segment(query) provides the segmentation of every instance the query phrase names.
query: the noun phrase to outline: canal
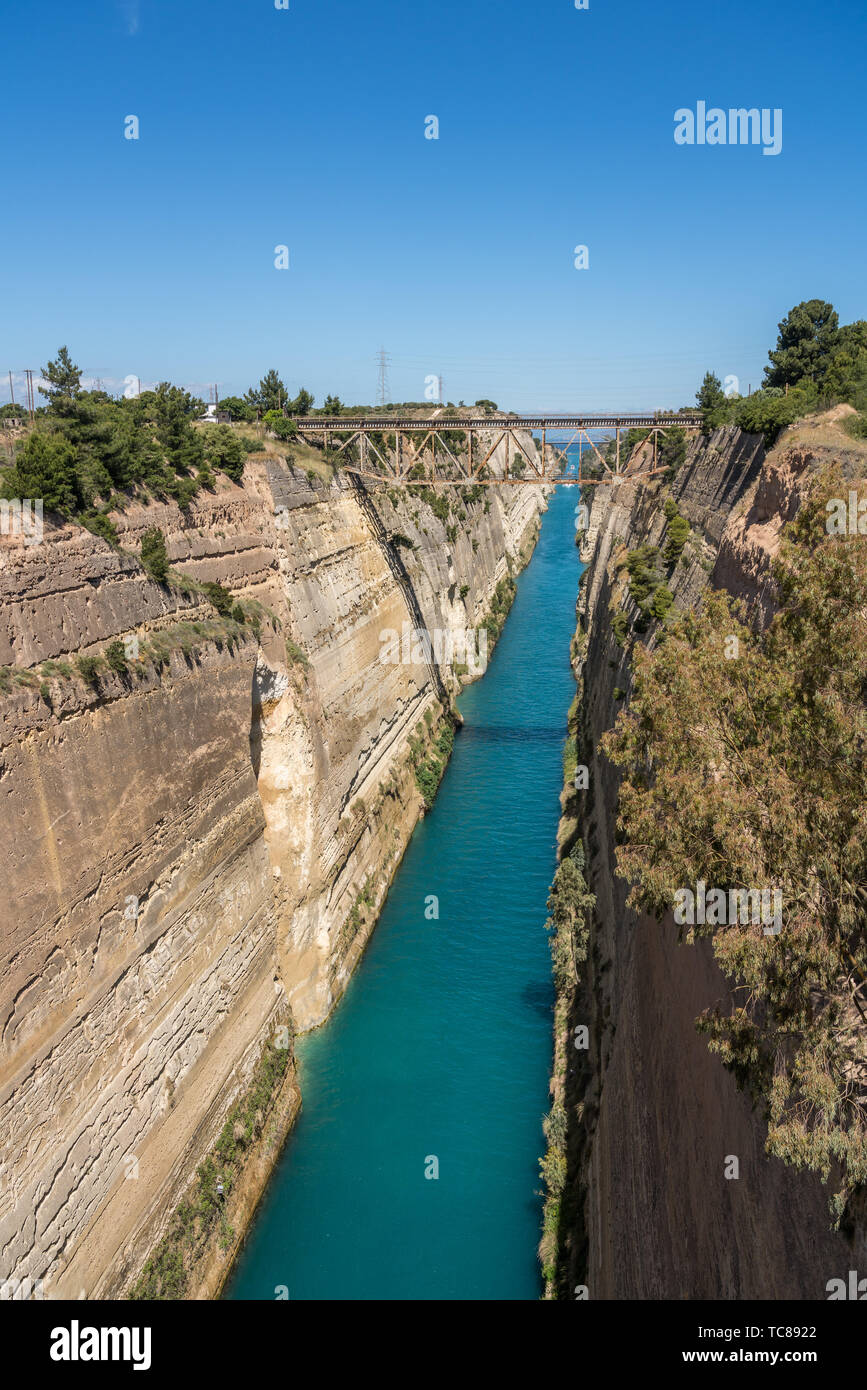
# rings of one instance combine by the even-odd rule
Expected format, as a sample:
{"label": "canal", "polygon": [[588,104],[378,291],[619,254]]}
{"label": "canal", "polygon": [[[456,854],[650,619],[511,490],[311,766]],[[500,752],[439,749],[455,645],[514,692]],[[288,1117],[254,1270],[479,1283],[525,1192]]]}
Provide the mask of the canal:
{"label": "canal", "polygon": [[542,1214],[538,1160],[544,1149],[542,1118],[548,1107],[553,995],[545,923],[547,894],[554,871],[566,714],[575,690],[568,658],[580,569],[573,522],[578,490],[560,487],[552,495],[532,561],[520,577],[515,602],[484,677],[465,691],[458,702],[464,721],[433,809],[416,828],[364,957],[329,1022],[297,1044],[303,1108],[274,1173],[224,1296],[234,1299],[462,1299],[536,1300],[541,1288],[536,1252]]}

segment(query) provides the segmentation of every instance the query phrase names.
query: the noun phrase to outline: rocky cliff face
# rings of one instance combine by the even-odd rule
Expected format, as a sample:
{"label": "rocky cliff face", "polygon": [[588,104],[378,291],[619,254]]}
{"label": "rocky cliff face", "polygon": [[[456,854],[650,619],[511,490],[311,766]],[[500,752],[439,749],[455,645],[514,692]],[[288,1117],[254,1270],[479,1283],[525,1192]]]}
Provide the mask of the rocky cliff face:
{"label": "rocky cliff face", "polygon": [[[387,539],[378,538],[346,479],[307,476],[273,456],[247,465],[242,487],[223,481],[182,513],[173,505],[134,506],[118,517],[120,551],[78,526],[46,526],[41,545],[2,536],[0,635],[5,880],[0,959],[0,1278],[42,1280],[47,1297],[109,1297],[127,1290],[257,1062],[262,1043],[289,1014],[299,1030],[321,1023],[338,999],[363,947],[422,805],[408,754],[408,737],[443,714],[429,661],[381,662],[382,634],[413,622],[390,560],[388,535],[400,532],[402,561],[429,630],[472,628],[483,619],[498,580],[527,556],[544,500],[538,488],[487,490],[462,502],[453,541],[425,501],[405,493],[374,494]],[[150,581],[136,560],[141,534],[161,526],[178,581],[166,586]],[[72,659],[102,652],[113,638],[127,643],[128,665],[82,680]],[[201,587],[211,581],[225,586],[245,607],[246,621],[218,620]],[[447,659],[441,675],[451,692],[460,682]]]}
{"label": "rocky cliff face", "polygon": [[[597,901],[583,982],[569,1002],[568,1037],[577,1024],[589,1024],[591,1047],[584,1056],[571,1049],[566,1083],[569,1172],[561,1226],[560,1294],[571,1297],[582,1283],[591,1298],[824,1299],[827,1280],[867,1263],[863,1231],[851,1238],[831,1231],[826,1193],[813,1175],[797,1172],[764,1154],[764,1125],[693,1026],[699,1013],[729,993],[706,938],[693,946],[679,945],[672,919],[659,924],[625,907],[629,885],[616,876],[614,851],[619,777],[597,747],[631,688],[629,642],[619,646],[611,626],[614,613],[635,614],[621,567],[627,550],[660,543],[665,530],[661,485],[626,482],[596,490],[584,550],[588,566],[582,582],[576,643],[578,760],[590,768],[590,787],[569,800],[585,844],[588,881]],[[693,443],[670,491],[693,528],[671,582],[677,607],[695,606],[709,582],[744,597],[760,624],[774,611],[768,571],[783,525],[797,510],[806,480],[832,458],[852,472],[863,471],[863,455],[827,416],[788,432],[767,456],[760,439],[729,429]],[[729,1155],[739,1158],[739,1179],[724,1177]]]}

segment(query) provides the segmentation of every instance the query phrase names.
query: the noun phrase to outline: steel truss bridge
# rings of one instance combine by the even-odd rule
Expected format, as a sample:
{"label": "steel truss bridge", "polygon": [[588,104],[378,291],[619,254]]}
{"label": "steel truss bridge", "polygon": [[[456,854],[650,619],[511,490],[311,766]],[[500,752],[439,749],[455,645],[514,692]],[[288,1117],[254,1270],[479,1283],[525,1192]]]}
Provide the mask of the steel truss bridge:
{"label": "steel truss bridge", "polygon": [[[657,412],[613,415],[437,417],[421,419],[405,416],[306,416],[293,419],[300,438],[323,438],[325,448],[338,457],[357,444],[358,463],[349,454],[342,464],[347,472],[400,487],[415,483],[447,486],[484,485],[606,485],[626,475],[627,458],[621,459],[621,431],[636,428],[647,429],[652,440],[652,467],[629,472],[630,479],[642,479],[667,470],[657,466],[658,435],[673,427],[687,431],[699,430],[703,419],[698,412],[667,415]],[[582,475],[583,448],[579,455],[578,474],[564,473],[568,449],[574,442],[585,443],[594,454],[602,475]],[[589,433],[606,430],[617,443],[613,467],[608,463]],[[503,444],[505,460],[502,470],[492,474],[491,460]],[[541,447],[528,452],[522,435],[539,434]],[[455,452],[454,433],[466,436],[466,454]],[[394,437],[393,449],[384,442],[389,435]]]}

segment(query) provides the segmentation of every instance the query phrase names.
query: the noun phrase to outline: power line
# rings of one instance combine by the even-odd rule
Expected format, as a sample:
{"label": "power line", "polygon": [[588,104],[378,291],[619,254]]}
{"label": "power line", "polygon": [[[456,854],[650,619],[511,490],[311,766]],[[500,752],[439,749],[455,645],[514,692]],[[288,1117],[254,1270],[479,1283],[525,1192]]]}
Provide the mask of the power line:
{"label": "power line", "polygon": [[378,406],[384,406],[387,402],[389,398],[388,367],[387,364],[391,360],[382,346],[377,355],[379,364],[378,375],[377,402]]}

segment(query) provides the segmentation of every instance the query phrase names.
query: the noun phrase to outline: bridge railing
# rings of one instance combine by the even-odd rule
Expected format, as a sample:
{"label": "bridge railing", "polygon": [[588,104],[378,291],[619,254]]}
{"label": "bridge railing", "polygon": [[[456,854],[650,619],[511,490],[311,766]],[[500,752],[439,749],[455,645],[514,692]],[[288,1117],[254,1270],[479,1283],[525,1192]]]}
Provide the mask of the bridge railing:
{"label": "bridge railing", "polygon": [[[398,486],[417,484],[437,486],[568,485],[584,486],[612,482],[625,474],[628,457],[620,451],[622,430],[644,429],[652,443],[652,467],[630,472],[632,478],[652,476],[666,470],[656,466],[659,435],[673,427],[687,431],[699,429],[703,419],[697,411],[672,415],[656,412],[612,415],[437,417],[389,416],[302,416],[293,421],[300,437],[320,436],[333,461],[358,476]],[[590,432],[609,432],[614,447],[612,460],[601,453]],[[567,471],[570,445],[579,443],[579,473]],[[588,450],[592,456],[590,475],[582,470],[582,457]],[[569,434],[568,441],[550,439],[550,435]]]}

